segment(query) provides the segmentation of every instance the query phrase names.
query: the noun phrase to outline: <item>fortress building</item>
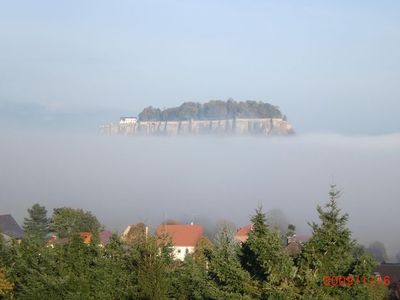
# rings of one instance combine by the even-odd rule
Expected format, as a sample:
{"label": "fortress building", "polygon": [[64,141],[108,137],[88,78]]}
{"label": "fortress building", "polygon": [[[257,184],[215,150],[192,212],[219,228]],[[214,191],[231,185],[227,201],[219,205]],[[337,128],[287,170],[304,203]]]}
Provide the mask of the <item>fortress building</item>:
{"label": "fortress building", "polygon": [[281,118],[243,118],[212,120],[193,120],[171,121],[140,121],[134,117],[122,117],[119,123],[112,123],[99,126],[100,133],[106,135],[114,135],[118,134],[127,135],[164,135],[168,136],[185,135],[218,134],[222,135],[226,134],[235,135],[258,135],[262,136],[277,135],[289,135],[294,133],[292,125],[287,121]]}

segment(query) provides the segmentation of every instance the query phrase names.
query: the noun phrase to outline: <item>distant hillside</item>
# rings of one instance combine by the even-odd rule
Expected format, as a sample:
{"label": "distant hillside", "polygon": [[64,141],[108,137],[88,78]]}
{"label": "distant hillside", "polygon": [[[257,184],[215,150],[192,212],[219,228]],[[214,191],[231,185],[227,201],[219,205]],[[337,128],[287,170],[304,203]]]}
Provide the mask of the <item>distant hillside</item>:
{"label": "distant hillside", "polygon": [[286,120],[286,118],[281,112],[278,107],[264,102],[251,101],[239,102],[230,99],[226,101],[213,100],[203,104],[192,102],[186,102],[178,107],[169,108],[162,110],[151,106],[147,107],[138,115],[139,121],[174,121],[197,120],[220,120],[240,118],[252,118],[256,119],[261,118],[277,118]]}

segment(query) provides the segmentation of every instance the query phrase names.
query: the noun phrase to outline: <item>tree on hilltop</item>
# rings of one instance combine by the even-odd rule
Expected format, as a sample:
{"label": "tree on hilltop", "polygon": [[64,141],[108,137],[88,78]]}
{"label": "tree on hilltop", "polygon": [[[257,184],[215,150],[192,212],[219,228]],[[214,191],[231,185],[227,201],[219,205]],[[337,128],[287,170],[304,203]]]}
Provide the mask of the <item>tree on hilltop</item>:
{"label": "tree on hilltop", "polygon": [[145,108],[139,115],[139,121],[179,121],[195,119],[202,120],[219,120],[241,118],[284,118],[278,107],[270,104],[259,101],[241,101],[237,102],[232,99],[228,99],[227,101],[217,100],[212,100],[203,104],[192,102],[185,102],[179,106],[163,109],[155,108],[151,106]]}

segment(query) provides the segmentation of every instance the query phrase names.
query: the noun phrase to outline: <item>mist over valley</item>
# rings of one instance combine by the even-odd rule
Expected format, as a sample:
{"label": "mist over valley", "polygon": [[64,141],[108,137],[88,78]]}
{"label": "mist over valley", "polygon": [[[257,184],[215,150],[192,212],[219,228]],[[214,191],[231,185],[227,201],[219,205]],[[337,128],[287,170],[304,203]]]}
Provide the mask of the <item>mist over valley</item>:
{"label": "mist over valley", "polygon": [[0,152],[0,196],[2,212],[12,213],[21,224],[26,214],[26,210],[35,203],[45,205],[50,213],[53,208],[68,206],[92,211],[108,229],[119,232],[130,223],[145,222],[153,228],[159,223],[168,219],[202,223],[211,232],[221,220],[229,220],[239,227],[248,224],[250,217],[258,206],[262,205],[265,211],[275,210],[282,211],[284,222],[295,224],[300,234],[310,234],[309,221],[317,221],[316,205],[323,205],[328,199],[329,185],[334,181],[343,194],[339,199],[339,206],[350,215],[349,224],[355,238],[365,244],[378,240],[384,242],[390,253],[394,255],[400,247],[400,243],[394,236],[394,230],[399,227],[397,187],[400,173],[400,135],[367,136],[321,135],[301,135],[286,137],[215,137],[211,136],[189,137],[148,137],[104,136],[81,134],[57,134],[40,132],[9,131],[1,133],[3,142]]}

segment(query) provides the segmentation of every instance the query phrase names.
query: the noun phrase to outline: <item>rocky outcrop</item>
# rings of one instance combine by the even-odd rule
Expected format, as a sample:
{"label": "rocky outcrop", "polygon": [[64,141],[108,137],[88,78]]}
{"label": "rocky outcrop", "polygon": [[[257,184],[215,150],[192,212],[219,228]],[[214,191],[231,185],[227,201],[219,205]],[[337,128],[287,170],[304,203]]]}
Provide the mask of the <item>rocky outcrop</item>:
{"label": "rocky outcrop", "polygon": [[195,120],[173,121],[138,121],[135,119],[130,119],[128,123],[125,118],[121,118],[121,122],[101,125],[99,129],[101,134],[110,135],[122,134],[127,135],[164,135],[168,136],[185,135],[218,134],[222,135],[226,134],[231,135],[259,135],[263,136],[276,135],[289,135],[295,133],[291,124],[282,118],[243,118],[219,120]]}

